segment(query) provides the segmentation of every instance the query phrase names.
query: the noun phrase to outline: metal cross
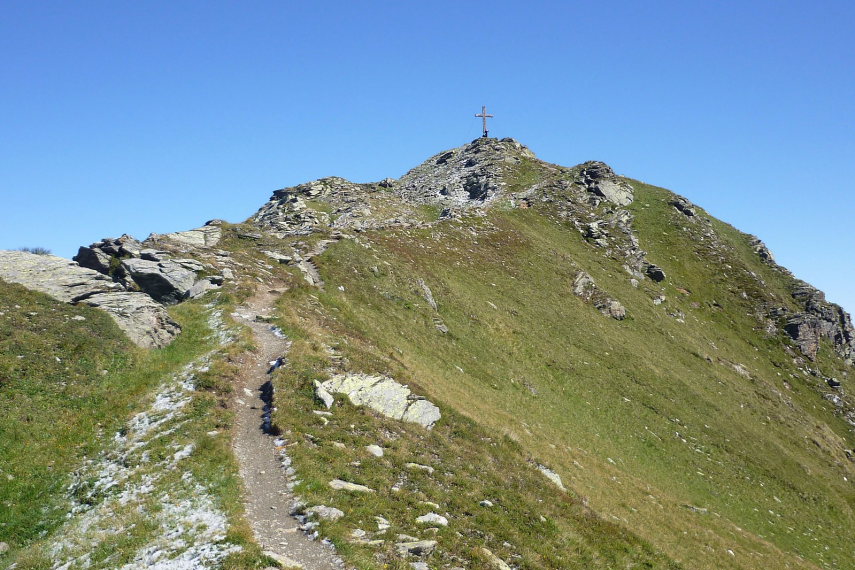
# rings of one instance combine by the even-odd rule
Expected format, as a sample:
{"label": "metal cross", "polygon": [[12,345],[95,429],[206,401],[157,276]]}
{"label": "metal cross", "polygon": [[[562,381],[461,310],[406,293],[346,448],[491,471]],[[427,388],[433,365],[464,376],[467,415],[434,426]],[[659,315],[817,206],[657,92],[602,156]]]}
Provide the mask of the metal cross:
{"label": "metal cross", "polygon": [[487,122],[487,118],[491,118],[495,116],[491,114],[487,114],[486,106],[482,106],[482,114],[475,114],[476,117],[480,117],[483,121],[483,133],[482,137],[487,138],[488,136]]}

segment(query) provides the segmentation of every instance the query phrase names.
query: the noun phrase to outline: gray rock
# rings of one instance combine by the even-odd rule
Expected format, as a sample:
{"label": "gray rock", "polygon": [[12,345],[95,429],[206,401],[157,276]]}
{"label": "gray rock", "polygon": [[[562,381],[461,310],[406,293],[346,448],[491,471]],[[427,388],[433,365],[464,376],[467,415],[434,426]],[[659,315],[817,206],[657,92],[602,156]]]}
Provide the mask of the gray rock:
{"label": "gray rock", "polygon": [[429,429],[441,418],[439,408],[430,402],[413,395],[409,389],[389,377],[347,373],[335,375],[330,379],[321,383],[320,387],[329,393],[341,393],[346,395],[354,405],[364,405],[388,417],[419,424]]}
{"label": "gray rock", "polygon": [[277,252],[266,250],[260,252],[281,264],[289,264],[294,261],[294,257]]}
{"label": "gray rock", "polygon": [[625,206],[632,203],[634,197],[631,185],[616,175],[607,164],[597,161],[590,161],[581,165],[576,181],[591,193],[619,206]]}
{"label": "gray rock", "polygon": [[427,472],[430,474],[434,474],[434,469],[432,466],[424,465],[416,463],[409,462],[404,465],[408,468],[413,469],[422,470]]}
{"label": "gray rock", "polygon": [[10,549],[9,545],[5,542],[0,542],[0,556],[1,556],[8,552]]}
{"label": "gray rock", "polygon": [[541,464],[537,464],[537,469],[560,489],[563,491],[566,491],[566,489],[563,485],[561,478],[557,473],[545,466]]}
{"label": "gray rock", "polygon": [[196,273],[171,260],[165,260],[157,262],[134,258],[124,260],[122,264],[128,274],[139,287],[157,301],[166,304],[175,304],[187,298],[193,285],[196,281]]}
{"label": "gray rock", "polygon": [[423,524],[428,524],[444,526],[448,526],[448,519],[445,517],[436,513],[431,512],[424,515],[420,516],[416,518],[416,522]]}
{"label": "gray rock", "polygon": [[334,403],[335,399],[325,388],[319,381],[315,380],[314,382],[315,386],[315,393],[318,399],[320,399],[326,407],[328,409],[330,409]]}
{"label": "gray rock", "polygon": [[418,540],[416,541],[412,541],[397,543],[396,548],[399,554],[404,555],[427,556],[431,554],[436,547],[438,541],[434,540]]}
{"label": "gray rock", "polygon": [[772,265],[776,265],[774,257],[771,251],[764,242],[755,236],[750,236],[750,243],[753,249],[761,259],[768,264]]}
{"label": "gray rock", "polygon": [[211,290],[218,289],[219,285],[214,283],[212,277],[207,279],[202,279],[198,281],[191,286],[187,293],[188,298],[196,298],[201,296]]}
{"label": "gray rock", "polygon": [[122,258],[139,257],[143,247],[140,242],[127,233],[118,238],[106,238],[87,247],[80,247],[77,254],[73,258],[80,266],[95,270],[105,275],[109,275],[113,279],[122,283],[127,287],[126,275],[123,267],[117,261]]}
{"label": "gray rock", "polygon": [[424,280],[420,278],[418,282],[423,292],[425,299],[434,311],[438,310],[437,304],[432,294],[431,290]]}
{"label": "gray rock", "polygon": [[511,570],[510,566],[499,558],[486,547],[482,547],[481,550],[482,553],[487,559],[494,568],[498,570]]}
{"label": "gray rock", "polygon": [[696,216],[696,212],[692,203],[688,199],[678,196],[669,201],[668,203],[673,206],[679,211],[688,217],[692,217]]}
{"label": "gray rock", "polygon": [[88,297],[82,302],[93,307],[106,311],[126,334],[133,343],[145,348],[160,348],[169,344],[181,331],[180,326],[172,320],[162,306],[143,293],[137,292],[112,292],[110,293],[99,293]]}
{"label": "gray rock", "polygon": [[82,302],[107,312],[132,342],[145,348],[158,348],[169,344],[180,331],[180,326],[170,318],[164,309],[144,293],[124,291],[121,285],[95,270],[80,267],[67,259],[49,255],[36,255],[24,252],[0,251],[0,278],[45,293],[58,300],[71,303]]}
{"label": "gray rock", "polygon": [[321,519],[335,521],[343,517],[345,513],[339,509],[323,505],[317,505],[304,510],[307,515],[313,515]]}
{"label": "gray rock", "polygon": [[494,505],[490,500],[486,499],[485,499],[479,502],[479,504],[480,506],[489,508],[490,507],[494,506]]}
{"label": "gray rock", "polygon": [[112,256],[94,247],[95,243],[91,246],[87,247],[82,246],[78,248],[78,253],[73,258],[81,267],[88,268],[106,275],[110,272]]}
{"label": "gray rock", "polygon": [[609,297],[596,284],[593,278],[586,271],[579,271],[576,276],[572,285],[572,290],[575,295],[592,304],[603,314],[618,320],[623,320],[626,316],[626,310],[620,302]]}
{"label": "gray rock", "polygon": [[334,479],[327,484],[334,490],[342,490],[351,492],[366,493],[374,493],[375,490],[363,485],[348,482],[338,479]]}
{"label": "gray rock", "polygon": [[304,565],[284,555],[279,554],[273,551],[265,550],[263,554],[277,562],[281,568],[286,569],[290,569],[294,570],[299,569],[303,569]]}
{"label": "gray rock", "polygon": [[612,299],[607,302],[602,308],[601,311],[605,314],[617,320],[623,320],[626,316],[626,310],[621,303],[617,301]]}
{"label": "gray rock", "polygon": [[597,290],[595,282],[591,276],[586,271],[579,271],[576,276],[573,283],[572,288],[574,294],[586,300],[591,300]]}
{"label": "gray rock", "polygon": [[40,255],[19,251],[0,251],[0,278],[7,281],[21,284],[28,288],[45,293],[63,302],[76,302],[97,293],[122,291],[123,287],[108,277],[94,270],[81,267],[70,260],[51,255]]}
{"label": "gray rock", "polygon": [[646,275],[656,282],[660,282],[666,279],[666,276],[663,270],[657,266],[653,264],[648,264],[645,270]]}
{"label": "gray rock", "polygon": [[[203,227],[181,232],[177,232],[159,235],[154,234],[146,240],[162,239],[174,242],[179,244],[196,248],[208,247],[212,247],[218,244],[222,236],[222,229],[217,225],[207,225]],[[218,219],[208,223],[214,223],[219,222]]]}
{"label": "gray rock", "polygon": [[411,562],[409,566],[415,570],[430,570],[429,566],[427,563],[423,562]]}
{"label": "gray rock", "polygon": [[365,448],[368,452],[376,457],[384,457],[384,452],[383,448],[375,444],[365,446]]}
{"label": "gray rock", "polygon": [[789,318],[784,326],[784,330],[796,344],[804,355],[813,360],[815,360],[820,344],[820,319],[814,315],[800,313]]}

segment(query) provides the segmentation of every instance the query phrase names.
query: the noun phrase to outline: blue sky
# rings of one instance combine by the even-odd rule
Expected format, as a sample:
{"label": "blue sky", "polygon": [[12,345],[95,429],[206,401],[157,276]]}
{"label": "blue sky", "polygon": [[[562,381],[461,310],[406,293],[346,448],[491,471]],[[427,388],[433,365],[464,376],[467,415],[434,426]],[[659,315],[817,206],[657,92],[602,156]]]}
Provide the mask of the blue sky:
{"label": "blue sky", "polygon": [[855,163],[855,1],[579,2],[215,2],[63,2],[3,0],[0,24],[0,193],[0,248],[43,246],[69,258],[80,245],[128,232],[138,237],[196,227],[214,217],[240,222],[264,203],[274,189],[333,174],[362,182],[398,176],[436,152],[465,143],[480,135],[480,121],[473,116],[484,103],[495,116],[490,134],[518,138],[545,160],[570,166],[589,159],[604,160],[620,173],[676,191],[744,231],[760,235],[782,263],[850,310],[855,310],[855,256],[851,228],[855,215],[855,185],[850,169]]}

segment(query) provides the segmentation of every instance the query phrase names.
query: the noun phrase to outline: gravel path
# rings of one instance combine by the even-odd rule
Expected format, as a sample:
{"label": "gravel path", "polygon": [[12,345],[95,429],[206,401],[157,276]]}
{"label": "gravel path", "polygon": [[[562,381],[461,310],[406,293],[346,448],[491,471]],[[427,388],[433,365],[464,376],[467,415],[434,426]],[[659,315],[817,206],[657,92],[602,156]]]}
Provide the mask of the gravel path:
{"label": "gravel path", "polygon": [[293,567],[302,567],[308,570],[325,570],[342,569],[344,565],[332,547],[310,539],[298,528],[299,523],[290,513],[294,500],[293,494],[289,491],[287,478],[274,443],[275,437],[264,432],[264,413],[265,399],[271,396],[268,371],[271,367],[270,362],[285,356],[289,345],[287,339],[274,333],[270,325],[256,320],[256,316],[268,316],[273,314],[273,304],[277,293],[261,290],[233,315],[252,329],[258,351],[241,355],[238,360],[242,373],[236,391],[234,402],[236,416],[235,451],[246,490],[245,504],[247,517],[257,540],[266,552],[274,554],[286,568],[291,561]]}

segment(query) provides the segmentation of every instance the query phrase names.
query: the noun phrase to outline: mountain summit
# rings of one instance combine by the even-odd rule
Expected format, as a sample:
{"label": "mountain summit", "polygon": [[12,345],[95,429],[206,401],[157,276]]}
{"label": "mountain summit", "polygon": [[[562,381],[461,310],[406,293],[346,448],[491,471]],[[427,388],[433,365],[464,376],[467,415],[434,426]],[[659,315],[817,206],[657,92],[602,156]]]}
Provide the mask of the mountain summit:
{"label": "mountain summit", "polygon": [[[714,218],[682,196],[617,174],[603,161],[567,166],[546,163],[514,139],[482,138],[435,155],[399,178],[358,184],[334,176],[278,190],[250,219],[236,225],[215,219],[199,229],[138,239],[125,235],[81,247],[72,270],[58,257],[45,264],[25,252],[0,253],[0,277],[49,294],[58,301],[0,282],[0,315],[9,319],[0,353],[9,381],[0,382],[9,418],[39,422],[39,405],[60,408],[86,393],[99,428],[75,429],[83,410],[38,423],[40,434],[74,439],[60,447],[14,448],[3,456],[38,474],[52,471],[60,486],[19,472],[14,491],[0,487],[0,502],[24,504],[40,496],[43,509],[16,508],[0,528],[0,538],[11,545],[10,561],[53,559],[62,568],[142,567],[152,561],[205,568],[300,564],[308,568],[843,568],[855,565],[849,534],[855,523],[855,402],[850,395],[855,335],[850,315],[777,263],[762,241]],[[67,362],[69,355],[98,366],[69,369],[70,381],[29,362]],[[171,346],[145,351],[128,347],[122,332],[150,326],[143,338]],[[131,319],[139,298],[159,318]],[[108,292],[135,303],[98,304]],[[23,353],[24,339],[41,342],[38,354]],[[103,339],[112,357],[100,353],[94,338]],[[56,453],[70,468],[55,469]],[[93,461],[80,449],[99,450]]]}

